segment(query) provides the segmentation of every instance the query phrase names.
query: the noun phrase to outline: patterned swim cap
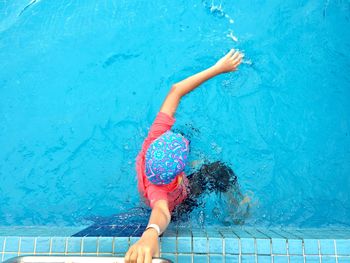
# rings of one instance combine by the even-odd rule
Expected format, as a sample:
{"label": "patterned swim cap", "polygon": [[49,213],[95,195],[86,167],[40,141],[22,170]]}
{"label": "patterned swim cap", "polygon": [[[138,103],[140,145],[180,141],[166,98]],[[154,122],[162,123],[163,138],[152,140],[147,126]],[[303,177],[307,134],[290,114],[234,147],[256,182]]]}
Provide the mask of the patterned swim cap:
{"label": "patterned swim cap", "polygon": [[154,184],[159,185],[163,185],[168,184],[179,174],[184,170],[187,158],[189,151],[189,145],[188,140],[181,135],[168,131],[155,140],[151,144],[147,150],[145,159],[146,171],[146,175],[149,181]]}

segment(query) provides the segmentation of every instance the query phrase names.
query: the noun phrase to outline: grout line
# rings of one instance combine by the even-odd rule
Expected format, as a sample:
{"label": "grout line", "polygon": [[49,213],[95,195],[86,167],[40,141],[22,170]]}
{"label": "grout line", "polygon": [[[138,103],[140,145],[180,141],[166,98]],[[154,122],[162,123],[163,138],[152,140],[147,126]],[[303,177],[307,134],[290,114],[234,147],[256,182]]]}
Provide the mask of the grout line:
{"label": "grout line", "polygon": [[115,237],[113,237],[112,242],[112,253],[114,256],[115,252]]}
{"label": "grout line", "polygon": [[190,229],[190,233],[191,237],[190,236],[191,244],[191,257],[192,263],[195,263],[194,260],[193,245],[193,234],[191,230]]}
{"label": "grout line", "polygon": [[258,258],[257,245],[257,241],[255,237],[254,239],[254,250],[255,254],[254,252],[255,256],[255,262],[257,263],[258,262]]}
{"label": "grout line", "polygon": [[242,247],[241,240],[239,237],[238,241],[239,249],[239,263],[243,262],[242,261]]}
{"label": "grout line", "polygon": [[289,239],[287,239],[286,242],[286,252],[288,263],[290,263],[289,247]]}
{"label": "grout line", "polygon": [[[256,231],[263,235],[265,239],[267,238],[271,238],[269,236],[258,229],[255,229]],[[261,238],[259,239],[264,239],[262,238]]]}
{"label": "grout line", "polygon": [[2,261],[4,261],[3,258],[4,260],[5,250],[5,249],[7,237],[4,238],[2,253],[3,251],[2,256]]}
{"label": "grout line", "polygon": [[34,240],[34,249],[33,254],[36,255],[36,251],[37,241],[37,237],[35,237]]}
{"label": "grout line", "polygon": [[49,255],[53,254],[52,253],[52,237],[50,237],[49,248]]}
{"label": "grout line", "polygon": [[65,238],[65,255],[69,254],[68,253],[68,238]]}
{"label": "grout line", "polygon": [[291,233],[289,229],[286,230],[284,229],[282,230],[284,233],[288,233],[287,234],[292,236],[291,239],[303,239],[301,237],[292,232]]}
{"label": "grout line", "polygon": [[222,240],[222,253],[224,260],[225,263],[226,263],[226,241],[223,237]]}
{"label": "grout line", "polygon": [[175,234],[176,232],[175,236],[176,234],[175,239],[175,245],[176,259],[175,257],[177,263],[178,261],[178,230],[176,227]]}
{"label": "grout line", "polygon": [[18,245],[18,249],[17,253],[18,257],[21,253],[21,243],[22,237],[19,237]]}
{"label": "grout line", "polygon": [[269,230],[274,233],[278,236],[280,236],[277,238],[281,238],[288,239],[287,237],[281,234],[281,233],[271,229]]}
{"label": "grout line", "polygon": [[[241,239],[240,238],[231,228],[231,230],[232,234],[236,237],[235,238]],[[234,238],[233,236],[232,238]]]}
{"label": "grout line", "polygon": [[209,242],[209,238],[207,233],[205,230],[206,240],[206,250],[209,258],[210,251],[208,250],[210,249]]}
{"label": "grout line", "polygon": [[305,248],[304,239],[302,239],[302,248],[303,262],[306,263]]}
{"label": "grout line", "polygon": [[337,249],[336,240],[332,240],[334,241],[334,247],[335,255],[336,263],[338,263],[338,256]]}
{"label": "grout line", "polygon": [[99,245],[100,241],[99,243],[100,239],[100,236],[96,238],[96,255],[99,256]]}
{"label": "grout line", "polygon": [[83,255],[84,242],[83,242],[85,237],[82,237],[81,240],[80,251],[80,255]]}
{"label": "grout line", "polygon": [[321,253],[320,240],[319,239],[317,240],[318,246],[318,250],[319,258],[319,262],[322,263],[321,257]]}
{"label": "grout line", "polygon": [[272,242],[272,239],[273,238],[269,237],[270,244],[270,248],[271,262],[274,263],[273,251],[272,244],[273,246]]}

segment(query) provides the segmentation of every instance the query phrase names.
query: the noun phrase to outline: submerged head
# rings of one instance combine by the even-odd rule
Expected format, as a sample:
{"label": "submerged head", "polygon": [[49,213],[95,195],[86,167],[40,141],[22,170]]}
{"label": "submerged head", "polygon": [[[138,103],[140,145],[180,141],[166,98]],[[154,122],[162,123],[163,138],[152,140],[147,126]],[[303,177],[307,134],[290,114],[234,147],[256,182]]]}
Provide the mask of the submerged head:
{"label": "submerged head", "polygon": [[145,156],[146,176],[151,183],[158,185],[165,185],[171,183],[175,178],[179,174],[184,170],[189,151],[189,144],[188,140],[181,135],[168,131],[152,142],[147,151]]}

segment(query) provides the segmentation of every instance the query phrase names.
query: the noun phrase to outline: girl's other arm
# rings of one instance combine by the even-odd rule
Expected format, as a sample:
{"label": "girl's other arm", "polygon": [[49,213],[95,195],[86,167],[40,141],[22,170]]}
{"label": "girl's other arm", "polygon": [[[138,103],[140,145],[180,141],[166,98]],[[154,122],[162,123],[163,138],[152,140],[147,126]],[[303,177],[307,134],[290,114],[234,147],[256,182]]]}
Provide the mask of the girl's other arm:
{"label": "girl's other arm", "polygon": [[237,51],[236,52],[232,49],[213,66],[205,70],[187,78],[173,85],[162,105],[160,111],[165,113],[171,116],[173,116],[175,112],[182,97],[196,88],[204,82],[222,73],[230,72],[235,71],[241,62],[243,55]]}

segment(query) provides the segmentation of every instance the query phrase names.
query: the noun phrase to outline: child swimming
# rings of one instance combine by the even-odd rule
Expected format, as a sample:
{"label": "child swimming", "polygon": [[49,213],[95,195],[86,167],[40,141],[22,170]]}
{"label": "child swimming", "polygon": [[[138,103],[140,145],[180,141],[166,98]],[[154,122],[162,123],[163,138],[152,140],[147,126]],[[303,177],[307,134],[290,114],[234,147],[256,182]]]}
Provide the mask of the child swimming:
{"label": "child swimming", "polygon": [[[135,244],[130,247],[125,256],[125,262],[151,262],[153,257],[159,257],[159,248],[158,237],[165,231],[169,224],[171,219],[171,214],[175,208],[179,210],[180,204],[192,203],[189,195],[191,191],[196,191],[184,172],[183,173],[189,152],[189,141],[182,135],[170,131],[175,121],[174,115],[182,97],[190,92],[206,81],[220,74],[235,71],[242,61],[243,55],[239,52],[232,49],[214,65],[204,70],[173,85],[170,90],[163,104],[150,129],[147,137],[137,158],[136,167],[138,182],[138,189],[142,198],[152,209],[148,225],[140,238]],[[218,180],[208,180],[219,189],[227,187]],[[190,208],[194,206],[186,206],[181,206]]]}

